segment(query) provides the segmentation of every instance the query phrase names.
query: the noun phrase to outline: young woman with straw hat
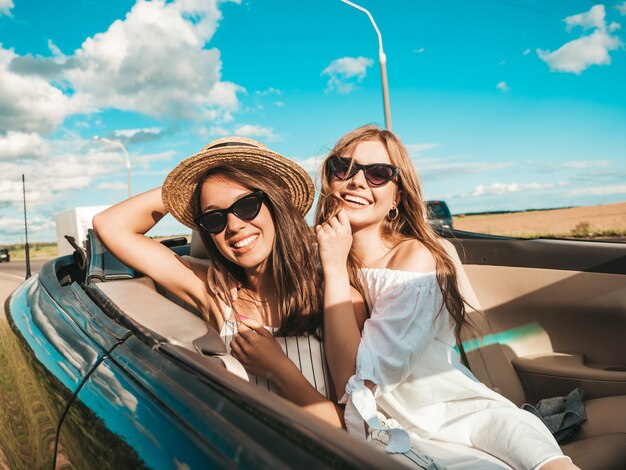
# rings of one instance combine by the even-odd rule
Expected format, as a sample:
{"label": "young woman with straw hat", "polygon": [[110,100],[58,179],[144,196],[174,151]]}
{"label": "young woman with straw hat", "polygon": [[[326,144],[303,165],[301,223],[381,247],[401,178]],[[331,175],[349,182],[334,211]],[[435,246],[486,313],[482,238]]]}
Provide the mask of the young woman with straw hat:
{"label": "young woman with straw hat", "polygon": [[[242,363],[249,375],[251,382],[274,391],[334,425],[341,426],[341,411],[328,399],[331,389],[327,368],[318,334],[321,327],[321,281],[311,233],[303,217],[311,206],[314,192],[313,183],[306,171],[294,162],[270,150],[258,142],[238,136],[213,141],[196,154],[182,161],[167,177],[163,186],[131,198],[106,210],[94,218],[94,229],[107,248],[128,266],[151,277],[155,282],[197,310],[223,337],[231,354]],[[200,232],[208,255],[209,265],[181,257],[145,235],[168,212],[185,225]]]}
{"label": "young woman with straw hat", "polygon": [[[365,126],[348,133],[339,140],[324,162],[322,169],[322,191],[316,213],[318,242],[325,283],[324,302],[325,344],[337,393],[346,404],[345,421],[351,434],[365,438],[365,429],[369,429],[372,440],[385,442],[388,453],[408,453],[413,446],[452,468],[577,469],[562,452],[547,428],[540,420],[476,380],[460,362],[454,347],[466,322],[465,303],[458,286],[454,263],[424,216],[425,207],[417,174],[406,149],[392,132],[372,126]],[[371,316],[361,329],[352,311],[350,286],[356,287],[367,301]]]}

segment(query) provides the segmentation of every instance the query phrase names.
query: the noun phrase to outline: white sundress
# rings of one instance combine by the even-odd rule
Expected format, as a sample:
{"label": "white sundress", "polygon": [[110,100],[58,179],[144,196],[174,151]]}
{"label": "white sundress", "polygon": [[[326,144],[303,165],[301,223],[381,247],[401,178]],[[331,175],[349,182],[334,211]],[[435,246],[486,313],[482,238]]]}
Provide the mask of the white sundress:
{"label": "white sundress", "polygon": [[[421,273],[382,269],[362,269],[361,274],[367,302],[371,315],[365,323],[357,355],[356,374],[349,379],[342,402],[347,404],[345,418],[350,434],[366,439],[363,420],[369,425],[370,435],[387,444],[386,451],[390,453],[407,453],[412,446],[449,468],[498,468],[535,469],[552,459],[563,457],[561,450],[549,431],[540,420],[481,383],[461,364],[454,348],[455,340],[451,318],[445,307],[441,310],[443,298],[435,272]],[[363,383],[368,379],[377,385],[373,393]],[[381,411],[385,416],[379,420]]]}
{"label": "white sundress", "polygon": [[[274,336],[283,351],[291,360],[315,389],[326,398],[330,398],[329,373],[323,344],[313,335],[306,333],[298,336]],[[220,334],[224,341],[227,349],[227,354],[231,354],[230,343],[237,332],[237,325],[231,318],[231,309],[226,309],[225,319]],[[272,382],[265,378],[248,374],[249,382],[276,393],[276,388]],[[265,327],[271,333],[275,332],[277,328]]]}

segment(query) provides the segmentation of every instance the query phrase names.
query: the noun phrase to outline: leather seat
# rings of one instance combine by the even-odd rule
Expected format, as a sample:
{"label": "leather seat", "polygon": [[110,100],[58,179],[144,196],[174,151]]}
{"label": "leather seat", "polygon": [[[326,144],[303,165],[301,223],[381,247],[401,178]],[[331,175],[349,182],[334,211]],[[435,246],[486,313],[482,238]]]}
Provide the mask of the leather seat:
{"label": "leather seat", "polygon": [[[626,468],[626,396],[611,396],[584,401],[587,419],[581,426],[579,431],[571,441],[561,446],[564,453],[570,457],[574,463],[583,470],[621,470]],[[519,378],[504,348],[499,343],[478,347],[467,352],[468,362],[473,373],[479,380],[520,406],[525,400],[525,395]],[[488,320],[480,311],[480,304],[455,248],[448,240],[441,240],[444,246],[455,262],[461,291],[471,307],[467,315],[480,332],[480,337],[492,333]],[[463,340],[476,341],[474,333],[467,331]]]}

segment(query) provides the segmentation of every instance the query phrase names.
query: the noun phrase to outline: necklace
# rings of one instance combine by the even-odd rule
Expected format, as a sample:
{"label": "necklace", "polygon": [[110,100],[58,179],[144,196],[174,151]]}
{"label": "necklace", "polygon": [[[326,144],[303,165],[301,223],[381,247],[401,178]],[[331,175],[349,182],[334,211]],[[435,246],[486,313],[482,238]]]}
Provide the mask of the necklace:
{"label": "necklace", "polygon": [[260,299],[257,295],[253,295],[249,289],[245,288],[241,288],[237,300],[240,301],[240,307],[242,311],[238,312],[249,318],[259,321],[262,325],[273,326],[274,320],[272,313],[273,309],[271,303],[276,301],[276,294],[266,299]]}

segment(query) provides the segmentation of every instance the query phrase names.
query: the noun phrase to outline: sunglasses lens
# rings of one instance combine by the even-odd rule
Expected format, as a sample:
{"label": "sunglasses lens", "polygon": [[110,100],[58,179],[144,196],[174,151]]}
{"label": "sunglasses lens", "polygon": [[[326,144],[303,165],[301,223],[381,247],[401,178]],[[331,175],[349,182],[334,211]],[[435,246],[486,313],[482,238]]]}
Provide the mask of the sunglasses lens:
{"label": "sunglasses lens", "polygon": [[226,224],[226,214],[220,211],[216,211],[205,214],[197,223],[208,232],[211,233],[219,233],[225,228]]}
{"label": "sunglasses lens", "polygon": [[254,194],[249,196],[245,197],[238,201],[233,207],[233,213],[239,218],[248,221],[253,219],[257,216],[260,211],[262,203],[262,196],[259,194]]}
{"label": "sunglasses lens", "polygon": [[375,165],[370,167],[366,171],[366,175],[367,179],[371,184],[375,185],[379,185],[383,184],[387,182],[393,178],[393,170],[391,167],[380,165]]}
{"label": "sunglasses lens", "polygon": [[210,233],[215,234],[219,233],[224,230],[227,224],[227,217],[228,213],[232,213],[241,220],[249,221],[255,218],[259,213],[265,196],[263,192],[257,191],[238,200],[229,208],[207,212],[195,219],[196,223],[205,230]]}
{"label": "sunglasses lens", "polygon": [[345,160],[337,157],[330,160],[330,168],[333,175],[339,179],[343,180],[351,177],[352,176],[349,172],[350,166],[350,160]]}

